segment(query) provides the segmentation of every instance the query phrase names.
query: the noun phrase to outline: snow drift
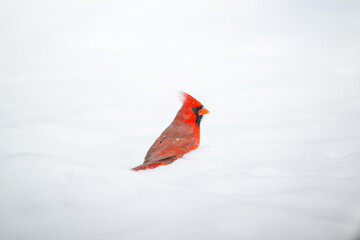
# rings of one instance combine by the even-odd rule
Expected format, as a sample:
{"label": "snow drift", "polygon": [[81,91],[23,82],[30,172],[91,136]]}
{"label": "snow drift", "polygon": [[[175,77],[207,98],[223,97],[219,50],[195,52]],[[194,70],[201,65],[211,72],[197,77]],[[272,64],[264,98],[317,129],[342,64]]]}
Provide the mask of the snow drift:
{"label": "snow drift", "polygon": [[[189,239],[354,240],[359,236],[360,216],[360,111],[359,27],[358,1],[339,2],[223,1],[168,2],[126,1],[38,1],[22,2],[6,1],[1,3],[0,78],[0,238],[4,240],[110,239]],[[202,120],[200,148],[170,165],[147,171],[134,172],[129,169],[142,163],[146,151],[161,132],[173,119],[180,105],[176,95],[184,90],[200,100],[211,112]]]}

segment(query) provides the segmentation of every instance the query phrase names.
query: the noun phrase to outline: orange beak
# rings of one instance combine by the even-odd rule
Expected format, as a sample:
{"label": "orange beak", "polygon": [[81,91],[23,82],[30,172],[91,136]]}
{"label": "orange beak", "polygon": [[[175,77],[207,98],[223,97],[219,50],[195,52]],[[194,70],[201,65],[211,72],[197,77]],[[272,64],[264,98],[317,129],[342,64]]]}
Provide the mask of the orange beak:
{"label": "orange beak", "polygon": [[199,115],[204,115],[209,113],[209,109],[208,111],[204,106],[199,112]]}

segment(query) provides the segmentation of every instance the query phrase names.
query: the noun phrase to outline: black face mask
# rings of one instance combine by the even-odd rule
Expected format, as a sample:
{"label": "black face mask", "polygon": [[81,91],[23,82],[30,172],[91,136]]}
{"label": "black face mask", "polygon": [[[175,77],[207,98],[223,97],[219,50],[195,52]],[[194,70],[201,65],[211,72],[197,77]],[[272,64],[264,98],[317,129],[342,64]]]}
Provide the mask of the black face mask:
{"label": "black face mask", "polygon": [[202,105],[198,107],[193,107],[192,110],[194,113],[196,117],[196,122],[195,120],[196,125],[200,127],[200,123],[202,119],[203,116],[201,115],[199,115],[199,111],[203,108],[203,105]]}

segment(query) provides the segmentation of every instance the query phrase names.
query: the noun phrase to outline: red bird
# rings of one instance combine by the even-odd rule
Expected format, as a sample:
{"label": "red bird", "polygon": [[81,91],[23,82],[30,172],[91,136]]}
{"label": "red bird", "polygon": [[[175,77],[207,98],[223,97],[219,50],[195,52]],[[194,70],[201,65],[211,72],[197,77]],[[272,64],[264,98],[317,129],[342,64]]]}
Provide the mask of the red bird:
{"label": "red bird", "polygon": [[146,154],[144,163],[141,165],[132,169],[136,171],[141,170],[152,169],[162,165],[166,165],[170,164],[190,151],[198,148],[200,140],[200,123],[203,116],[209,112],[200,102],[188,94],[181,92],[183,99],[183,104],[172,123],[168,126],[156,140]]}

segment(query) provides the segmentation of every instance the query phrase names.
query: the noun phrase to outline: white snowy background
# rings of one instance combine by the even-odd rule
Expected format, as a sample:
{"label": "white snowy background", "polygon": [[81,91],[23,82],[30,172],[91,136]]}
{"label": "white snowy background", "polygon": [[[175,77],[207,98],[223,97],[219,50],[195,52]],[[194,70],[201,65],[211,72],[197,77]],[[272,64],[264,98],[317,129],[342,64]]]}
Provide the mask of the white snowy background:
{"label": "white snowy background", "polygon": [[[239,240],[356,240],[360,232],[360,1],[329,1],[323,0],[285,1],[226,1],[185,0],[181,1],[159,1],[41,0],[19,1],[2,0],[0,4],[0,240],[7,240],[185,240]],[[202,121],[200,147],[172,164],[147,171],[134,172],[129,169],[142,163],[148,148],[173,119],[181,105],[178,96],[179,91],[185,91],[201,101],[210,112]]]}

